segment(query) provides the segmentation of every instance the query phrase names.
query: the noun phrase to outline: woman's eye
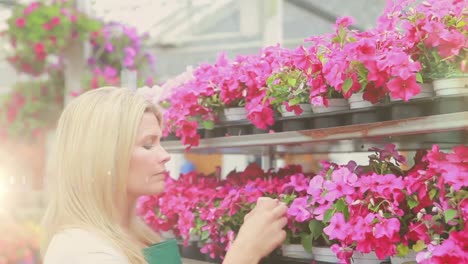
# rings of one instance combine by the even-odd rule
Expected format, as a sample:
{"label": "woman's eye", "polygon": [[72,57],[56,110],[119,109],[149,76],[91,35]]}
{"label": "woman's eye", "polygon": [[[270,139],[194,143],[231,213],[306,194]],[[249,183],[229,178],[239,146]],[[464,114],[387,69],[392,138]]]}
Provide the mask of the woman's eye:
{"label": "woman's eye", "polygon": [[149,150],[154,146],[151,144],[147,144],[143,146],[145,149]]}

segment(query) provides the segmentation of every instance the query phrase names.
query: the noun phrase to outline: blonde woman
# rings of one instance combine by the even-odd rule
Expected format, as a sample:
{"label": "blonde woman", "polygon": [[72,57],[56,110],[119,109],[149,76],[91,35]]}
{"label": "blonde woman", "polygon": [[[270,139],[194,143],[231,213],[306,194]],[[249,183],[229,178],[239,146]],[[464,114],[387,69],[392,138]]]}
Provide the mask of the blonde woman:
{"label": "blonde woman", "polygon": [[[165,165],[171,158],[160,144],[162,119],[160,112],[139,93],[126,88],[105,87],[87,92],[70,102],[64,110],[58,123],[55,145],[50,162],[47,182],[49,202],[43,222],[46,233],[43,245],[44,264],[74,263],[79,264],[135,264],[146,263],[142,250],[161,241],[158,235],[151,230],[135,216],[135,204],[138,196],[162,193],[164,189],[164,181]],[[228,252],[223,263],[249,264],[256,263],[284,241],[285,235],[283,228],[286,223],[285,213],[287,208],[273,199],[261,198],[254,209],[247,217],[235,241]]]}

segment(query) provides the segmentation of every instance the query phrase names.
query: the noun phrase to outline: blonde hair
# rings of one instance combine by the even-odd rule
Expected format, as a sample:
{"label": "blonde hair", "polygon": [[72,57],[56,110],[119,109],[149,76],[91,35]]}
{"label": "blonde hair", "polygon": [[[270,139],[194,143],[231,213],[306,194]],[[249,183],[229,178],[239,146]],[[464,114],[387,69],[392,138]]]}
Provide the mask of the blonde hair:
{"label": "blonde hair", "polygon": [[[45,233],[42,249],[43,256],[54,234],[68,228],[82,228],[94,232],[110,241],[115,247],[128,257],[130,263],[146,263],[142,251],[143,245],[136,242],[119,224],[122,212],[118,210],[120,204],[124,204],[127,199],[127,176],[129,169],[130,156],[132,151],[140,121],[145,112],[153,112],[161,124],[161,113],[149,102],[132,90],[123,88],[111,87],[103,87],[83,94],[69,103],[64,110],[58,122],[54,149],[48,166],[47,193],[49,197],[49,201],[43,221]],[[159,241],[158,236],[154,233],[140,220],[135,216],[131,224],[131,231],[145,244],[151,244]]]}

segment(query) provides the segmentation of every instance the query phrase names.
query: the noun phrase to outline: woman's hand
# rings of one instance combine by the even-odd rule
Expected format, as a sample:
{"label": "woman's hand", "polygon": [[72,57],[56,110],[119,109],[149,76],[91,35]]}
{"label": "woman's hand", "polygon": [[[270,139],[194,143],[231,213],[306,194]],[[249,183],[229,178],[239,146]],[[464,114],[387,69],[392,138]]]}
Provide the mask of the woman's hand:
{"label": "woman's hand", "polygon": [[287,222],[285,215],[287,211],[287,206],[274,199],[261,196],[258,200],[255,208],[244,218],[244,222],[240,229],[236,239],[227,253],[223,264],[246,264],[257,263],[276,248],[282,244],[286,237],[286,233],[283,229]]}

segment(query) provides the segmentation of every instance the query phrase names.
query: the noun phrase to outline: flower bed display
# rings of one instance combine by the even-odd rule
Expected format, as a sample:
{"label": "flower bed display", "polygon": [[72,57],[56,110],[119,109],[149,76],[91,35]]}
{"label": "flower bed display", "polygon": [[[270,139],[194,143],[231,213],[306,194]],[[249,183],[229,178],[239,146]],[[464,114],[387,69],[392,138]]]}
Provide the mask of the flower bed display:
{"label": "flower bed display", "polygon": [[38,226],[32,223],[15,222],[14,220],[4,215],[4,212],[0,212],[0,231],[2,235],[0,238],[0,263],[5,264],[40,264],[39,251],[40,232]]}
{"label": "flower bed display", "polygon": [[[298,115],[303,111],[300,104],[307,103],[316,106],[328,106],[329,99],[342,98],[349,98],[354,94],[362,93],[362,98],[372,104],[393,99],[400,99],[407,101],[421,93],[421,84],[429,82],[435,79],[467,76],[467,28],[468,18],[464,1],[456,0],[432,0],[428,1],[389,1],[375,28],[362,32],[349,29],[353,22],[353,18],[347,17],[337,19],[334,33],[307,38],[302,46],[292,49],[283,48],[278,45],[264,48],[258,54],[240,56],[231,60],[221,53],[214,64],[202,64],[194,69],[192,78],[174,88],[171,94],[163,104],[167,109],[165,116],[166,123],[165,136],[173,132],[188,148],[198,145],[200,137],[199,128],[213,129],[215,123],[220,123],[222,109],[234,107],[243,107],[247,112],[247,118],[257,129],[266,130],[272,128],[278,115],[276,109],[285,109]],[[464,93],[463,79],[443,93]]]}
{"label": "flower bed display", "polygon": [[301,243],[305,250],[313,253],[312,247],[329,247],[343,263],[349,263],[354,254],[374,252],[379,259],[386,259],[391,256],[406,255],[410,250],[417,252],[417,263],[463,263],[468,261],[466,224],[468,219],[468,147],[463,145],[455,147],[449,152],[440,151],[437,145],[427,151],[418,151],[414,158],[414,165],[408,170],[402,169],[405,159],[391,144],[382,149],[373,149],[375,154],[369,155],[369,164],[359,165],[352,161],[345,165],[323,162],[323,169],[316,174],[304,174],[300,166],[291,166],[274,171],[265,172],[253,163],[243,172],[231,172],[224,181],[213,175],[184,174],[178,181],[167,177],[167,191],[161,195],[141,198],[138,205],[138,212],[150,226],[159,231],[170,231],[187,244],[191,236],[197,236],[203,253],[209,254],[213,258],[223,255],[233,240],[245,216],[253,207],[258,196],[267,196],[277,198],[289,205],[286,243]]}

